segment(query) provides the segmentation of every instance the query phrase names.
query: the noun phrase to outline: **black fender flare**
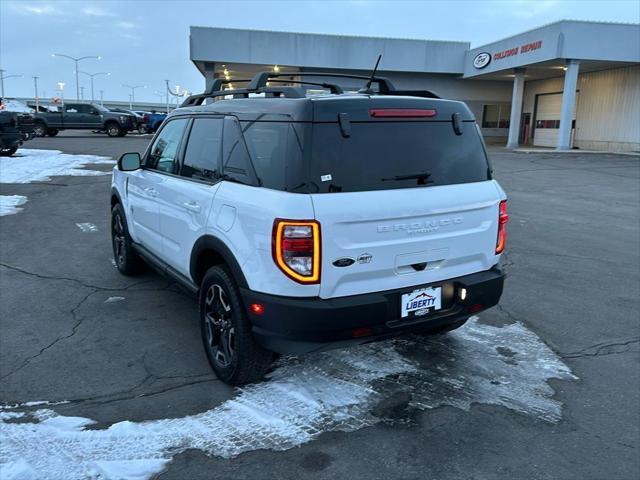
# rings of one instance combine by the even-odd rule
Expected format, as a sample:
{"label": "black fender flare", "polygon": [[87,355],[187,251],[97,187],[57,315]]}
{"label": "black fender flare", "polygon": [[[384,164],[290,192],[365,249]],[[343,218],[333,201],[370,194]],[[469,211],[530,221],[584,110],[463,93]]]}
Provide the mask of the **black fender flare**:
{"label": "black fender flare", "polygon": [[[44,124],[45,128],[50,128],[48,123],[44,118],[36,117],[33,119],[34,127],[36,123],[40,123]],[[63,128],[61,127],[55,127],[58,128]]]}
{"label": "black fender flare", "polygon": [[247,289],[248,287],[247,281],[237,260],[227,245],[218,238],[212,235],[202,235],[195,243],[191,253],[190,262],[190,275],[192,280],[197,284],[197,266],[198,258],[203,251],[210,250],[216,252],[224,261],[230,270],[239,287]]}
{"label": "black fender flare", "polygon": [[107,125],[111,123],[116,123],[121,130],[123,128],[121,122],[120,124],[119,120],[113,118],[109,118],[104,121],[103,128],[104,129],[106,130]]}
{"label": "black fender flare", "polygon": [[114,206],[113,197],[116,197],[117,199],[117,203],[123,204],[122,199],[119,192],[118,191],[115,187],[112,187],[111,190],[111,204],[112,208]]}

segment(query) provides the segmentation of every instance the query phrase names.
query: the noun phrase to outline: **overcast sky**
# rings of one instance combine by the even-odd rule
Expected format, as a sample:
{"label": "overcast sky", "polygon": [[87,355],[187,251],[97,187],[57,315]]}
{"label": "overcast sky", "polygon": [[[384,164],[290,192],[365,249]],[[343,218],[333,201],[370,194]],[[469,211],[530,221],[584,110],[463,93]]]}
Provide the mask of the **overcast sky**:
{"label": "overcast sky", "polygon": [[[54,96],[57,82],[66,81],[65,97],[75,97],[74,64],[69,60],[51,57],[52,52],[73,56],[100,55],[103,60],[84,60],[79,69],[91,72],[111,72],[110,76],[95,76],[95,94],[104,89],[105,100],[128,100],[129,91],[122,84],[147,85],[146,89],[136,89],[136,100],[159,101],[154,92],[164,89],[164,78],[193,91],[200,91],[204,86],[204,79],[189,60],[189,26],[193,25],[305,32],[445,40],[470,41],[473,47],[562,19],[628,22],[640,23],[640,3],[636,0],[608,1],[529,0],[497,1],[302,1],[61,1],[30,1],[0,0],[0,68],[5,69],[4,75],[23,74],[22,78],[5,79],[5,96],[34,96],[33,75],[39,76],[40,97]],[[85,99],[90,97],[89,78],[81,75],[80,84],[85,86]]]}

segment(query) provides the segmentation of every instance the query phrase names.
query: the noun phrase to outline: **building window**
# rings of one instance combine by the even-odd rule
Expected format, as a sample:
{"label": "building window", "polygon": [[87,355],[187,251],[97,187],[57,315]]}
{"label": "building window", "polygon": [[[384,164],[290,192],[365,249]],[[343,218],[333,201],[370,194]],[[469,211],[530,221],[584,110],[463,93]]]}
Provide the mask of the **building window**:
{"label": "building window", "polygon": [[509,128],[510,118],[510,103],[501,103],[499,104],[483,105],[483,111],[482,128]]}

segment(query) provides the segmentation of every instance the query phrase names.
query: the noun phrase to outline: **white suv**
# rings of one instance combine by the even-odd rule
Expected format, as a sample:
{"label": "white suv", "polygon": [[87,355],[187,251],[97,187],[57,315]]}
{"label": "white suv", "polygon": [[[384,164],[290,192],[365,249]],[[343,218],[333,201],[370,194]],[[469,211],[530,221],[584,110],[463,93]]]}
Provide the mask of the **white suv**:
{"label": "white suv", "polygon": [[[261,73],[243,90],[223,90],[226,81],[218,79],[207,93],[191,97],[167,118],[142,157],[138,153],[123,154],[113,172],[111,205],[114,256],[119,270],[127,275],[137,272],[142,259],[198,295],[203,342],[211,365],[220,378],[233,386],[261,379],[277,352],[296,354],[372,341],[409,332],[441,332],[460,327],[472,314],[498,304],[505,278],[498,265],[505,244],[507,216],[505,194],[492,175],[481,136],[471,112],[464,103],[440,99],[428,91],[401,92],[383,78],[372,78],[378,89],[345,95],[337,85],[298,80],[303,87],[272,86],[281,74]],[[307,97],[303,89],[308,84],[330,90],[327,94]]]}

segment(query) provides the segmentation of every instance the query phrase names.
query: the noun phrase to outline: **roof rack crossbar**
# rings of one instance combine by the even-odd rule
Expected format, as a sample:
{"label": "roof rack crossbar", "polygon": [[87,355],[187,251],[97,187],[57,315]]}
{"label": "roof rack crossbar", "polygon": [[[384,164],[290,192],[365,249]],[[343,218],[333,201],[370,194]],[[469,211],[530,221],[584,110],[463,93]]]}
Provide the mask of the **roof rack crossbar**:
{"label": "roof rack crossbar", "polygon": [[250,94],[254,94],[265,93],[265,96],[270,97],[278,97],[282,95],[288,98],[303,98],[306,96],[295,88],[287,86],[280,86],[278,87],[266,87],[255,90],[251,90],[246,88],[238,89],[219,90],[214,92],[194,95],[189,96],[181,105],[181,107],[198,106],[202,104],[205,99],[210,98],[214,98],[222,96],[233,96],[233,98],[248,98]]}
{"label": "roof rack crossbar", "polygon": [[257,73],[248,86],[247,89],[256,89],[265,86],[267,82],[279,77],[294,76],[307,76],[324,77],[347,78],[367,80],[378,84],[379,93],[386,94],[396,90],[393,84],[388,78],[382,77],[374,77],[359,75],[335,73],[313,72],[282,72],[278,73],[272,72],[265,71]]}

